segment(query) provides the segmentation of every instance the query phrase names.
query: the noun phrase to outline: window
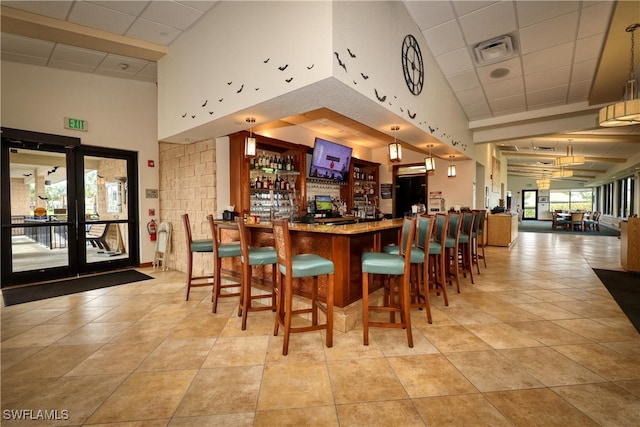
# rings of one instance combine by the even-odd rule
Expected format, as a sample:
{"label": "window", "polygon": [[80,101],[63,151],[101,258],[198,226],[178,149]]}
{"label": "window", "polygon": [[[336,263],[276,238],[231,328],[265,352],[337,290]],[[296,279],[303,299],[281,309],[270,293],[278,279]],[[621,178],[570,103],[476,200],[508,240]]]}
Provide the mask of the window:
{"label": "window", "polygon": [[591,211],[593,204],[593,189],[566,189],[564,190],[550,190],[550,210],[552,211],[556,210],[581,211]]}
{"label": "window", "polygon": [[603,185],[603,200],[602,213],[605,215],[613,215],[613,182]]}
{"label": "window", "polygon": [[634,195],[633,197],[634,189],[634,180],[632,177],[629,177],[618,180],[618,209],[617,216],[622,218],[626,218],[630,215],[634,213],[633,211]]}

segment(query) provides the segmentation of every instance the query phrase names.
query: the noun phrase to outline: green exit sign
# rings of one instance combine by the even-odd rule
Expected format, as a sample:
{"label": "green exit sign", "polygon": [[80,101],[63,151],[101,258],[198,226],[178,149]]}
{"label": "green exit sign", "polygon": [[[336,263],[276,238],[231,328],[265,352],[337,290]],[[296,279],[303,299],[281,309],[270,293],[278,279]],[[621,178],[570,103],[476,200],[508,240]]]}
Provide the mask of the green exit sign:
{"label": "green exit sign", "polygon": [[84,120],[75,118],[68,117],[64,117],[64,127],[67,129],[82,131],[86,132],[87,130],[88,132],[88,122]]}

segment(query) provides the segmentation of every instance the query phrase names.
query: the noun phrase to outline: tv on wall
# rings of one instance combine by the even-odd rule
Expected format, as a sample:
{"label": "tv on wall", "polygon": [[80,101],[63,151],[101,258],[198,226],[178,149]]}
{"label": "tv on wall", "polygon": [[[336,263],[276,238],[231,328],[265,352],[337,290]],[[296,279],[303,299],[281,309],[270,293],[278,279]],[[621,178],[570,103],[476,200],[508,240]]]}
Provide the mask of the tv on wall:
{"label": "tv on wall", "polygon": [[309,174],[310,177],[314,177],[344,181],[348,180],[349,169],[352,153],[352,148],[345,146],[316,137],[314,147]]}

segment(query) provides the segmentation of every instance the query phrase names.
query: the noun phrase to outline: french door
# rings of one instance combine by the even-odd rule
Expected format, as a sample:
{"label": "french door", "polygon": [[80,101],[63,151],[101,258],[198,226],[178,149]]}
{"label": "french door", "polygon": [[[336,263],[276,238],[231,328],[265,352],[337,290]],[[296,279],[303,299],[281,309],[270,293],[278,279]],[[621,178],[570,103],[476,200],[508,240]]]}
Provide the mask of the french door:
{"label": "french door", "polygon": [[2,128],[2,172],[1,245],[2,287],[68,277],[139,265],[137,189],[137,154],[133,152],[84,146],[75,138]]}
{"label": "french door", "polygon": [[522,195],[522,200],[523,220],[536,220],[538,217],[537,190],[523,190]]}

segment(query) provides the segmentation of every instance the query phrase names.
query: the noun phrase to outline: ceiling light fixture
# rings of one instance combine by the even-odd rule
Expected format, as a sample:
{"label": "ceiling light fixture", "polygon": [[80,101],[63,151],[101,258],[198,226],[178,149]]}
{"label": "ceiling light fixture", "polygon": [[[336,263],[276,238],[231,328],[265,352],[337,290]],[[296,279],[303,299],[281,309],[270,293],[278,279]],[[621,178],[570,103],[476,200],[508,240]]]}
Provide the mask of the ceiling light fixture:
{"label": "ceiling light fixture", "polygon": [[456,177],[456,167],[454,163],[453,164],[453,160],[455,157],[454,155],[450,155],[449,157],[451,162],[447,169],[447,174],[448,178],[452,178]]}
{"label": "ceiling light fixture", "polygon": [[396,133],[400,128],[399,126],[395,125],[390,128],[394,133],[394,142],[389,144],[388,147],[389,154],[389,158],[391,162],[401,162],[402,158],[401,144],[397,142],[396,137]]}
{"label": "ceiling light fixture", "polygon": [[600,109],[599,114],[599,124],[603,127],[614,127],[640,124],[640,99],[638,99],[638,83],[634,73],[635,65],[634,58],[635,42],[634,33],[636,29],[640,27],[638,22],[627,27],[625,31],[631,33],[631,64],[630,79],[626,82],[625,91],[625,97],[623,101],[608,105]]}
{"label": "ceiling light fixture", "polygon": [[585,163],[585,156],[573,156],[573,147],[571,143],[572,140],[569,140],[569,143],[567,147],[567,155],[558,157],[555,159],[554,164],[556,166],[568,166],[581,165]]}
{"label": "ceiling light fixture", "polygon": [[424,159],[425,163],[425,168],[426,172],[434,171],[435,169],[435,160],[432,155],[432,151],[431,150],[433,146],[433,144],[429,144],[428,146],[429,150],[429,157],[428,157]]}
{"label": "ceiling light fixture", "polygon": [[560,171],[556,171],[552,172],[552,177],[555,178],[561,178],[572,177],[573,175],[573,171],[571,170],[564,170],[564,168],[563,167]]}
{"label": "ceiling light fixture", "polygon": [[249,124],[249,129],[250,133],[249,137],[246,138],[245,143],[245,157],[254,157],[256,154],[256,139],[252,135],[252,124],[256,122],[254,117],[248,117],[244,120]]}

